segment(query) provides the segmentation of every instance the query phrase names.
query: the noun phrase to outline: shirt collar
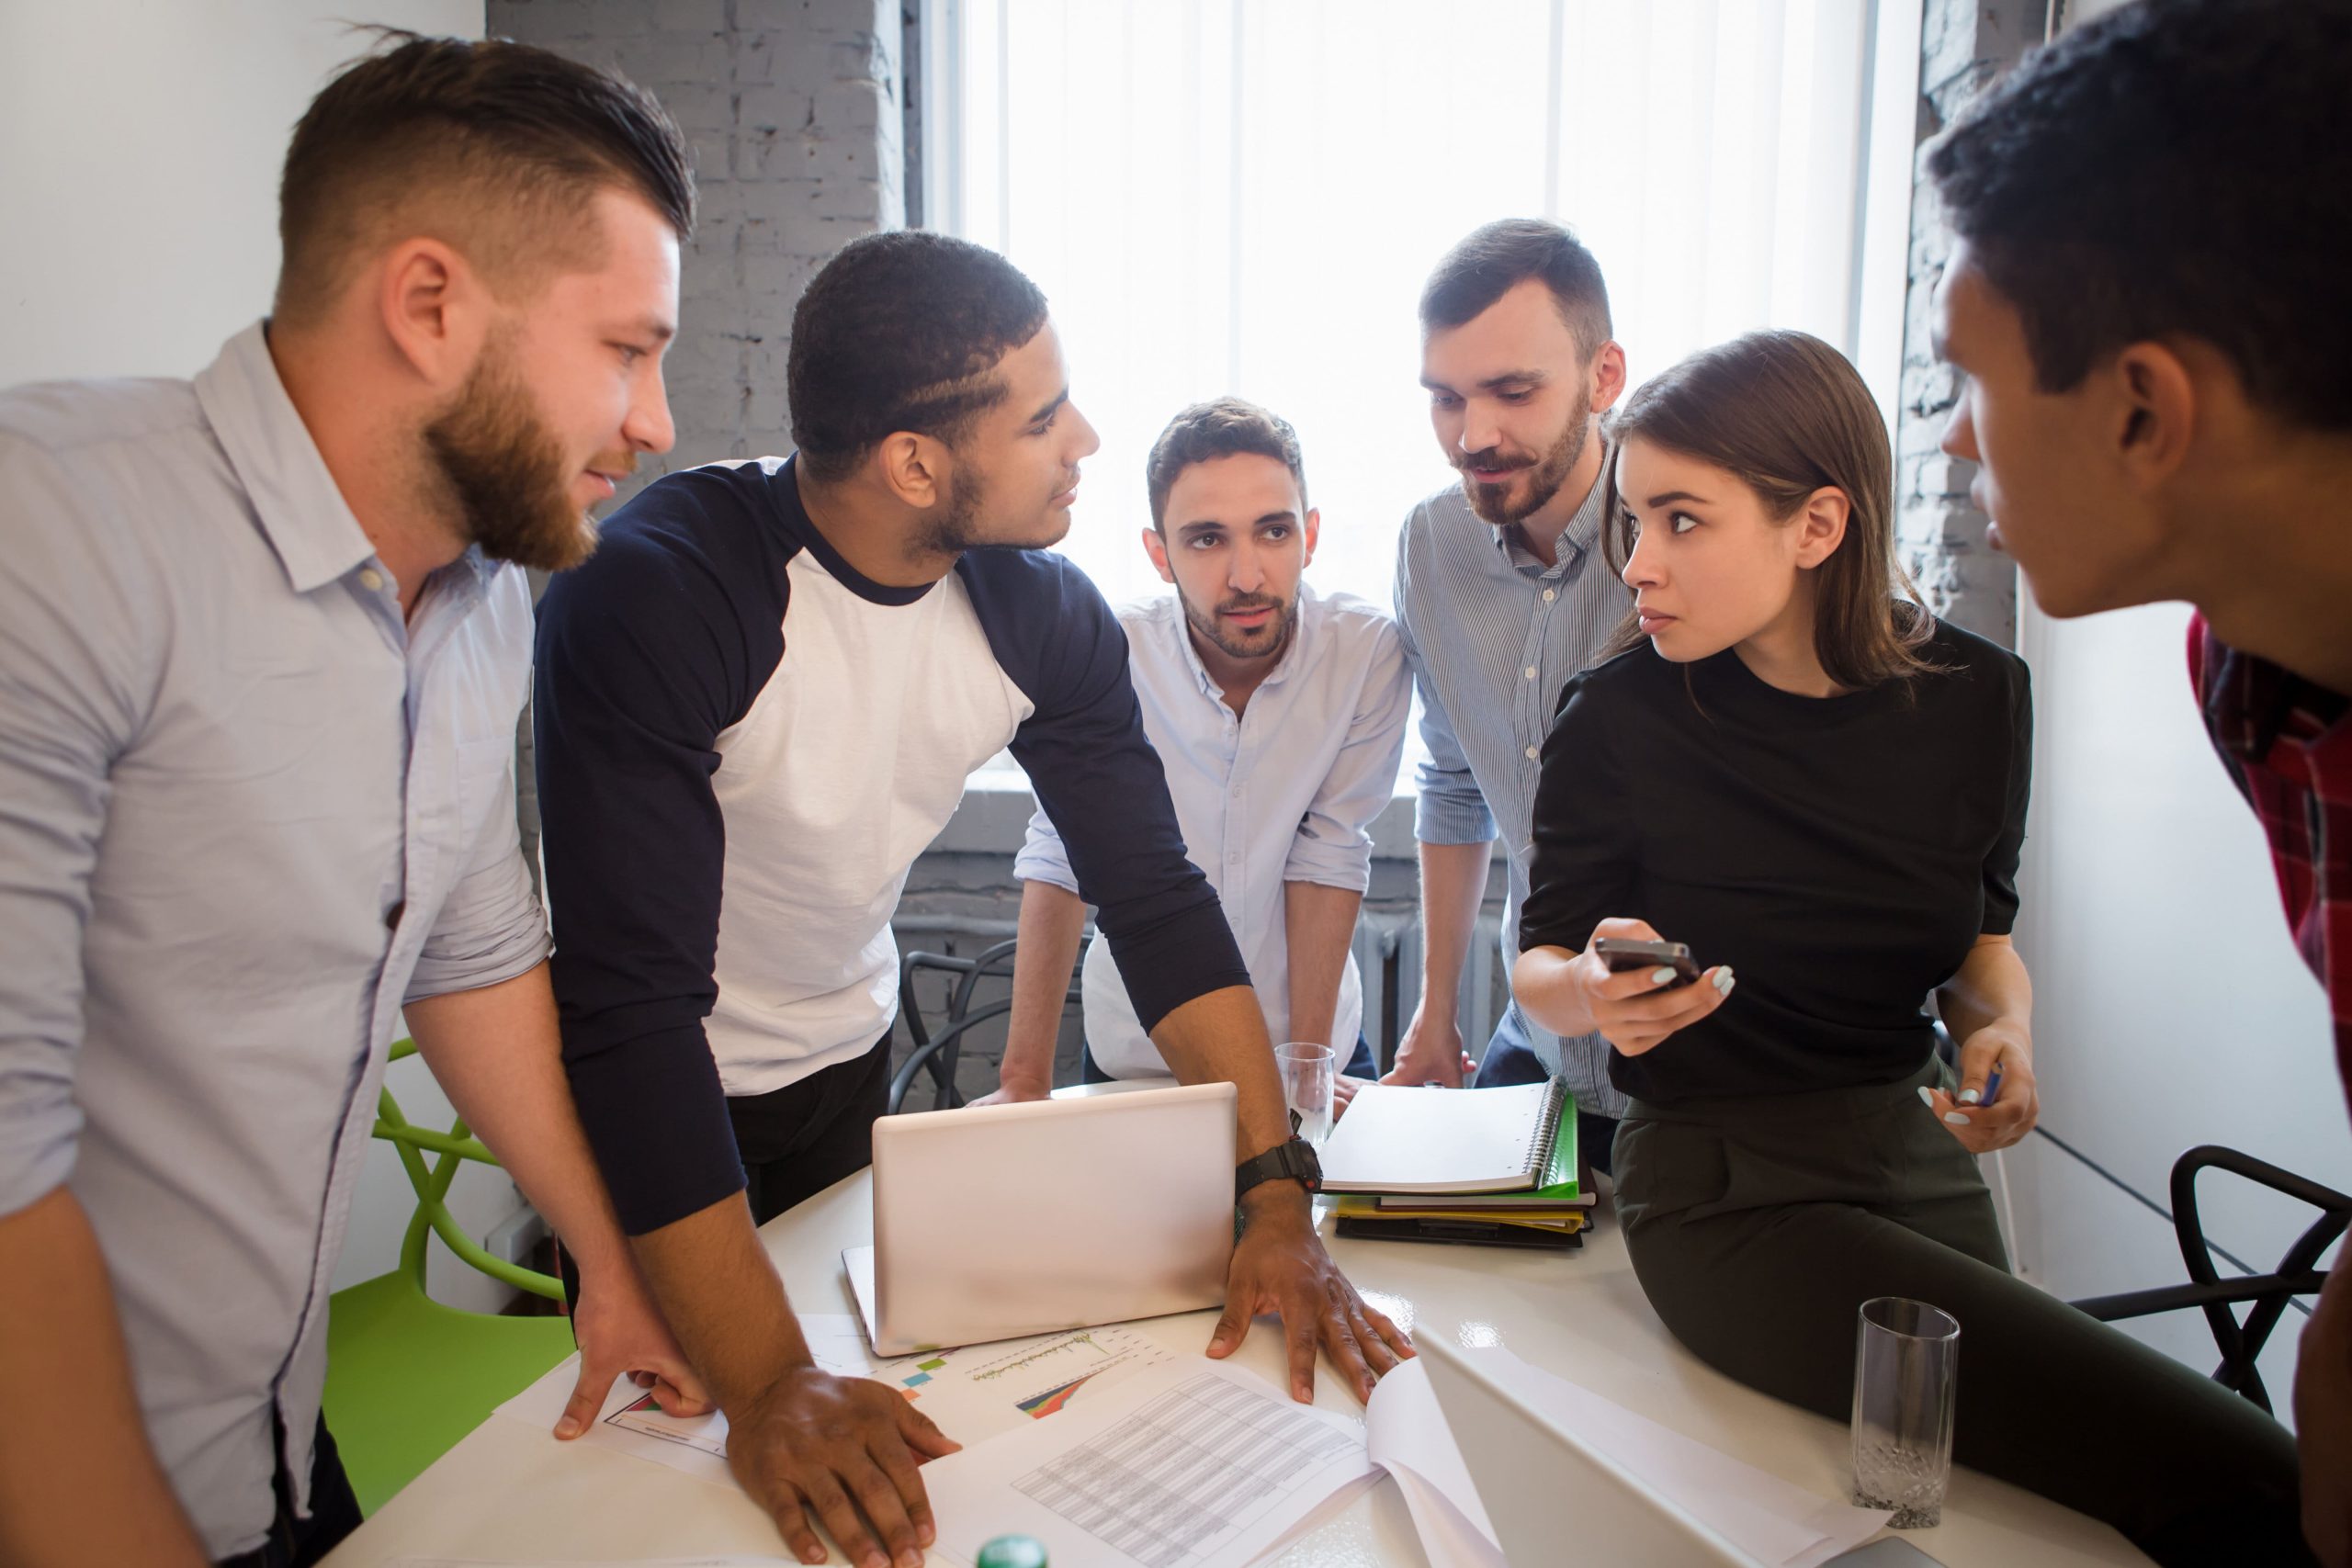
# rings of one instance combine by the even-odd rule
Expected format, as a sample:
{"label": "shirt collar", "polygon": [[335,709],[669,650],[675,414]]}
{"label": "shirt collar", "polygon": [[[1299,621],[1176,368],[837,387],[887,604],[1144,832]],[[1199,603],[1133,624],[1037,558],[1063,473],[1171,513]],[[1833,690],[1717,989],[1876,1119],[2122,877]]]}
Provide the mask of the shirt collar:
{"label": "shirt collar", "polygon": [[1609,513],[1613,490],[1609,445],[1605,437],[1596,434],[1594,439],[1601,445],[1601,464],[1598,475],[1580,505],[1555,539],[1555,563],[1547,568],[1521,540],[1521,528],[1492,528],[1496,547],[1516,570],[1534,569],[1545,577],[1557,573],[1570,561],[1583,557],[1596,546]]}
{"label": "shirt collar", "polygon": [[[307,593],[345,575],[375,554],[284,387],[267,345],[265,321],[257,321],[228,340],[215,360],[194,378],[196,395],[296,593]],[[469,551],[479,581],[496,568],[475,549]]]}
{"label": "shirt collar", "polygon": [[2352,698],[2321,686],[2273,662],[2225,644],[2207,626],[2202,628],[2208,672],[2204,703],[2209,728],[2226,751],[2246,762],[2259,764],[2291,729],[2311,739],[2325,735],[2352,719]]}

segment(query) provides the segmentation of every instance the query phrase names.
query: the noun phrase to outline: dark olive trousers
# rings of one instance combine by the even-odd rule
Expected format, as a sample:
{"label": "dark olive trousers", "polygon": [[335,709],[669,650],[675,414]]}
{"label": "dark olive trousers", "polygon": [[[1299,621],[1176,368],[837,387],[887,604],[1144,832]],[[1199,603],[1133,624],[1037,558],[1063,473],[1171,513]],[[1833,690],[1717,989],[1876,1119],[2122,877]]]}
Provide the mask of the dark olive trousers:
{"label": "dark olive trousers", "polygon": [[1617,1206],[1636,1277],[1669,1330],[1702,1359],[1743,1383],[1841,1421],[1850,1418],[1858,1307],[1874,1296],[1906,1296],[1942,1307],[1960,1321],[1955,1459],[2109,1523],[2162,1565],[2311,1562],[2299,1529],[2296,1456],[2290,1434],[2269,1416],[2193,1371],[2011,1275],[1988,1193],[1973,1160],[1917,1099],[1942,1069],[1933,1063],[1894,1086],[1632,1108],[1615,1141]]}

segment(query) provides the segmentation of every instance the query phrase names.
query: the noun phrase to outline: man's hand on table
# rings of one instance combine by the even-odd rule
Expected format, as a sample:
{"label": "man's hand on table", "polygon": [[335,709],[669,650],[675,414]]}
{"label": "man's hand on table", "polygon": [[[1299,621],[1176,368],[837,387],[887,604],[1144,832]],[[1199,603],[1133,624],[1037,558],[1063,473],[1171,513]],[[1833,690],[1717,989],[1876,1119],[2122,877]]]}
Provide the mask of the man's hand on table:
{"label": "man's hand on table", "polygon": [[705,1384],[695,1375],[639,1278],[626,1258],[618,1258],[597,1272],[583,1271],[572,1324],[580,1352],[580,1371],[574,1391],[553,1432],[559,1439],[572,1439],[592,1427],[616,1376],[628,1372],[639,1387],[650,1387],[659,1406],[673,1417],[706,1415],[714,1405]]}
{"label": "man's hand on table", "polygon": [[937,1533],[918,1464],[960,1449],[897,1392],[873,1380],[836,1376],[808,1365],[790,1370],[729,1417],[728,1464],[745,1491],[772,1515],[787,1547],[804,1562],[821,1563],[828,1554],[812,1526],[818,1519],[859,1568],[918,1568]]}
{"label": "man's hand on table", "polygon": [[1228,1277],[1227,1302],[1206,1352],[1213,1358],[1227,1358],[1244,1341],[1255,1315],[1271,1312],[1282,1316],[1294,1397],[1303,1403],[1312,1400],[1316,1354],[1318,1342],[1360,1399],[1368,1399],[1376,1379],[1413,1354],[1408,1337],[1380,1312],[1367,1305],[1329,1256],[1313,1224],[1311,1201],[1295,1181],[1267,1181],[1243,1196],[1244,1230],[1235,1247]]}

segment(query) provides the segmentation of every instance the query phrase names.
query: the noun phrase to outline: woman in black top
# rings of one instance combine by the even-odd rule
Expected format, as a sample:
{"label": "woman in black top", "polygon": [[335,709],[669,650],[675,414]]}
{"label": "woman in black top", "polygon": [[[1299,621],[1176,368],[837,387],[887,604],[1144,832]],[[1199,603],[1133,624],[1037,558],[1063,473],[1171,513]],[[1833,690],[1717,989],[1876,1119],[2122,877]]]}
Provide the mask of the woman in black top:
{"label": "woman in black top", "polygon": [[[2010,941],[2030,777],[2030,694],[2021,660],[1895,595],[1890,454],[1882,417],[1857,373],[1833,348],[1802,333],[1768,332],[1702,352],[1641,387],[1617,418],[1612,553],[1637,598],[1627,649],[1569,682],[1544,750],[1514,990],[1531,1017],[1565,1036],[1597,1031],[1613,1044],[1612,1078],[1634,1101],[1616,1140],[1617,1209],[1642,1287],[1670,1329],[1699,1355],[1742,1382],[1843,1420],[1849,1414],[1857,1308],[1874,1295],[1912,1296],[1948,1309],[1962,1322],[1957,1458],[2108,1520],[2165,1563],[2306,1562],[2297,1522],[2295,1451],[2285,1430],[2246,1401],[2011,1276],[1976,1156],[2023,1138],[2037,1119],[2029,976]],[[1685,942],[1708,967],[1698,985],[1670,988],[1671,969],[1611,974],[1590,945],[1611,936]],[[1928,995],[1960,1048],[1956,1076],[1936,1059]]]}

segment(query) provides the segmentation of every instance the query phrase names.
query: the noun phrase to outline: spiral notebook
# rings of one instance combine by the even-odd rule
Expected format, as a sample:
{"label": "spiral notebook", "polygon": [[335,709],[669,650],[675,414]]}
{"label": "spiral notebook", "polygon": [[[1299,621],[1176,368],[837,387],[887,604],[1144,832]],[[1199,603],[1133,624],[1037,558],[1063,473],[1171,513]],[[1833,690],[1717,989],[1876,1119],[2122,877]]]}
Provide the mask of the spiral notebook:
{"label": "spiral notebook", "polygon": [[1330,1192],[1410,1193],[1506,1192],[1534,1188],[1544,1180],[1551,1164],[1556,1130],[1567,1100],[1565,1084],[1555,1081],[1478,1090],[1373,1085],[1359,1089],[1320,1153],[1324,1190]]}

